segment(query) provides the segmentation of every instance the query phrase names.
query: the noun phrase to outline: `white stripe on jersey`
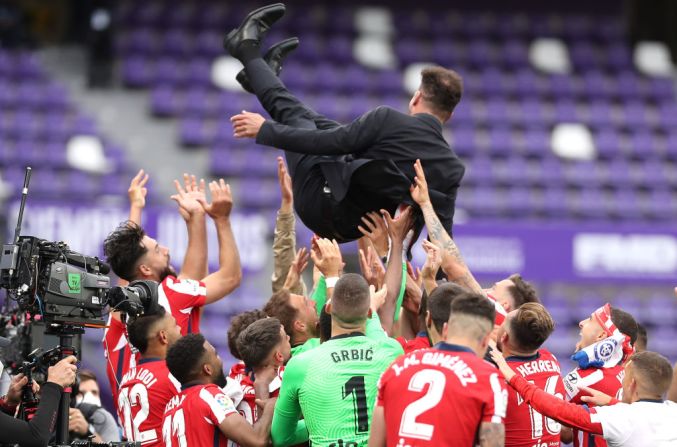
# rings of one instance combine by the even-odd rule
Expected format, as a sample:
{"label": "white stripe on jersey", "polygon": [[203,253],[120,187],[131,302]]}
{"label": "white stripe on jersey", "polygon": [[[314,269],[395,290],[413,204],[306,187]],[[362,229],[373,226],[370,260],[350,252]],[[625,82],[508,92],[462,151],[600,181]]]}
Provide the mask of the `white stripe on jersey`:
{"label": "white stripe on jersey", "polygon": [[220,393],[218,397],[224,401],[220,403],[215,396],[210,393],[207,389],[203,388],[199,394],[200,398],[209,406],[211,411],[220,425],[228,415],[237,411],[233,405],[232,401],[224,394]]}
{"label": "white stripe on jersey", "polygon": [[171,278],[167,278],[163,283],[166,287],[178,293],[195,296],[206,295],[206,287],[199,285],[201,284],[197,281],[189,279],[184,279],[174,282]]}
{"label": "white stripe on jersey", "polygon": [[[581,386],[590,387],[595,384],[604,379],[604,372],[600,369],[596,369],[595,371],[587,376],[583,377],[580,376],[576,370],[562,378],[566,385],[565,387],[569,400],[573,399],[579,392]],[[569,380],[569,375],[575,375],[576,379],[573,383]]]}

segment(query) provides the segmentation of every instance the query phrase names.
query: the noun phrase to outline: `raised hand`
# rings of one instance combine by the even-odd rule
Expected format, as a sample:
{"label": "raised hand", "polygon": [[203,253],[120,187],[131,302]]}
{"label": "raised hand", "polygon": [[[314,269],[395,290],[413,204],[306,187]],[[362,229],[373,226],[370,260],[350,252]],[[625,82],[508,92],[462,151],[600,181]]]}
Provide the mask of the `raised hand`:
{"label": "raised hand", "polygon": [[340,274],[343,267],[343,263],[341,253],[338,244],[335,240],[331,240],[322,238],[313,239],[313,243],[311,249],[311,257],[315,265],[325,277],[338,277]]}
{"label": "raised hand", "polygon": [[[201,204],[201,200],[204,201],[205,199],[204,191],[200,192],[196,184],[195,189],[194,189],[189,175],[184,173],[184,184],[187,189],[184,189],[178,180],[174,180],[174,184],[178,193],[169,197],[173,200],[176,201],[179,207],[179,212],[186,222],[194,215],[204,213],[204,210]],[[192,181],[195,181],[194,175]]]}
{"label": "raised hand", "polygon": [[420,206],[430,203],[430,200],[427,182],[425,176],[420,160],[417,159],[414,165],[416,175],[414,179],[414,184],[410,188],[410,193],[414,201]]}
{"label": "raised hand", "polygon": [[374,250],[371,246],[367,246],[366,252],[360,248],[359,253],[360,267],[363,275],[369,284],[377,288],[383,287],[385,275],[385,269],[380,260],[376,255]]}
{"label": "raised hand", "polygon": [[387,210],[382,209],[381,212],[385,219],[387,226],[387,230],[390,238],[394,241],[403,242],[412,226],[413,222],[411,207],[407,207],[397,218],[393,219]]}
{"label": "raised hand", "polygon": [[206,199],[206,193],[205,180],[201,178],[199,182],[197,182],[196,176],[185,173],[183,174],[184,186],[185,191],[188,196],[197,200],[202,199]]}
{"label": "raised hand", "polygon": [[422,244],[423,248],[426,253],[426,260],[420,272],[421,280],[425,280],[426,279],[434,281],[442,263],[442,250],[436,245],[425,239]]}
{"label": "raised hand", "polygon": [[371,241],[380,257],[383,257],[387,255],[389,247],[388,242],[388,234],[386,225],[382,216],[375,212],[370,212],[361,218],[361,219],[365,226],[358,226],[358,230]]}
{"label": "raised hand", "polygon": [[234,130],[234,136],[237,138],[256,138],[261,127],[265,121],[265,118],[261,115],[257,113],[247,112],[243,110],[242,113],[235,115],[230,119]]}
{"label": "raised hand", "polygon": [[283,287],[290,290],[293,289],[299,285],[301,275],[306,268],[307,267],[310,255],[305,247],[302,247],[297,253],[289,268],[288,274]]}
{"label": "raised hand", "polygon": [[370,294],[370,308],[374,313],[378,312],[378,311],[385,302],[385,300],[387,293],[387,288],[385,285],[380,289],[378,290],[372,285],[369,286]]}
{"label": "raised hand", "polygon": [[230,186],[226,184],[224,179],[219,179],[219,181],[213,181],[209,183],[209,188],[212,201],[210,204],[205,199],[199,201],[207,214],[214,219],[223,218],[228,218],[232,210],[233,202]]}
{"label": "raised hand", "polygon": [[143,209],[145,206],[145,201],[147,194],[147,188],[145,187],[149,179],[149,175],[141,168],[136,175],[131,181],[130,185],[128,189],[128,195],[130,203],[130,206]]}
{"label": "raised hand", "polygon": [[293,207],[293,201],[292,182],[282,157],[277,157],[278,172],[278,180],[280,185],[281,197],[281,202],[280,211],[288,213],[292,211]]}

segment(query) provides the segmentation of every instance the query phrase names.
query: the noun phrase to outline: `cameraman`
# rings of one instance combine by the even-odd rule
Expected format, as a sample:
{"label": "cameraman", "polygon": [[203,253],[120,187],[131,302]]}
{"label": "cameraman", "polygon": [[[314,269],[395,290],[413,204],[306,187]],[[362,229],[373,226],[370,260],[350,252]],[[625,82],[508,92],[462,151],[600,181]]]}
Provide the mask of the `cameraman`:
{"label": "cameraman", "polygon": [[47,446],[55,429],[61,396],[64,387],[70,386],[75,380],[77,368],[76,364],[77,360],[73,355],[63,359],[48,369],[48,377],[40,392],[40,402],[32,420],[28,422],[13,418],[15,411],[21,400],[21,388],[26,384],[27,378],[18,376],[13,379],[11,387],[2,403],[3,413],[0,413],[0,443],[19,444],[26,447],[35,446]]}

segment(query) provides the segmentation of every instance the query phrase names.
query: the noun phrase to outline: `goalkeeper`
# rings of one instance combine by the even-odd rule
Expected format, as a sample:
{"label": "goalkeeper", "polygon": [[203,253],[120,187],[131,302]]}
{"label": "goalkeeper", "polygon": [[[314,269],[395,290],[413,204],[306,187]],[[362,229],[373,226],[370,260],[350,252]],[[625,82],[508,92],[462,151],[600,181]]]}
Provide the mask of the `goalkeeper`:
{"label": "goalkeeper", "polygon": [[340,445],[357,447],[366,445],[369,437],[371,418],[376,396],[376,384],[383,371],[403,352],[399,343],[385,335],[377,339],[365,337],[366,323],[371,314],[370,305],[370,289],[365,279],[358,274],[344,274],[335,285],[331,302],[326,306],[332,321],[332,338],[314,349],[295,355],[287,364],[272,424],[271,437],[275,446],[286,446],[298,441],[294,436],[300,417],[304,417],[311,445],[316,446]]}

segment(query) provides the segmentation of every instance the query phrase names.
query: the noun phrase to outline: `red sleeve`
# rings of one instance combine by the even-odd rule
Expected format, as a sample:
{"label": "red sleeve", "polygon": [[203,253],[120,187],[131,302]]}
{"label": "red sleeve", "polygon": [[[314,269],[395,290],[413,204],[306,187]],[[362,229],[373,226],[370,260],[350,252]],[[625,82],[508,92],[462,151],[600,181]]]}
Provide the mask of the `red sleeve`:
{"label": "red sleeve", "polygon": [[106,359],[106,372],[113,395],[116,400],[118,385],[129,366],[131,354],[129,345],[126,339],[125,325],[120,320],[116,319],[111,316],[108,323],[109,327],[105,329],[103,341],[104,354]]}
{"label": "red sleeve", "polygon": [[402,346],[403,350],[406,348],[407,341],[406,340],[404,337],[400,336],[401,337],[397,337],[395,340]]}
{"label": "red sleeve", "polygon": [[159,293],[164,293],[169,304],[172,310],[180,310],[203,306],[206,302],[206,285],[202,282],[189,279],[179,279],[172,276],[167,276],[161,285],[163,290]]}
{"label": "red sleeve", "polygon": [[393,374],[391,366],[387,369],[386,369],[379,379],[377,386],[377,399],[376,406],[384,406],[384,401],[385,387]]}
{"label": "red sleeve", "polygon": [[547,393],[542,390],[535,385],[530,383],[520,375],[516,375],[510,380],[510,384],[525,401],[538,412],[559,422],[592,434],[602,435],[603,431],[601,423],[592,421],[591,414],[595,414],[595,408],[591,409],[568,402]]}

